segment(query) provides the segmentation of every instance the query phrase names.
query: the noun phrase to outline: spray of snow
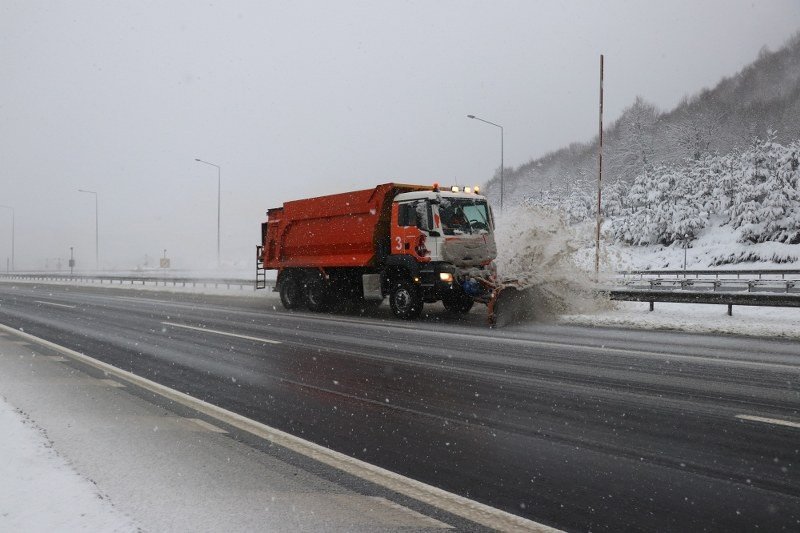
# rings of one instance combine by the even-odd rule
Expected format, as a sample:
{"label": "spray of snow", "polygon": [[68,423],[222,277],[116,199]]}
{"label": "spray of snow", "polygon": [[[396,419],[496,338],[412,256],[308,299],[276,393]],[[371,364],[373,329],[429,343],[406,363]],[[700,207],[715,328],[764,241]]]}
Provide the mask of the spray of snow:
{"label": "spray of snow", "polygon": [[516,318],[545,319],[564,314],[583,314],[611,308],[611,303],[607,296],[598,292],[593,271],[578,264],[575,260],[576,252],[585,247],[593,237],[590,225],[580,226],[570,226],[560,214],[548,208],[537,206],[520,206],[507,209],[497,221],[496,239],[498,251],[497,265],[499,277],[517,279],[525,286],[530,287],[524,315]]}

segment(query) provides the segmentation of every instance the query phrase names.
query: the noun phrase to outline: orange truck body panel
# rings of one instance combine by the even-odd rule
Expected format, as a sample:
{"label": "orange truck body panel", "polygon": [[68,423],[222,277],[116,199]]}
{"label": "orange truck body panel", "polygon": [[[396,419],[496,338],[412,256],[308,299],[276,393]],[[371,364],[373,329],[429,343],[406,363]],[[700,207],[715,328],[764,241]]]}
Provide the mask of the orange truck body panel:
{"label": "orange truck body panel", "polygon": [[290,267],[313,268],[349,267],[375,267],[377,247],[381,241],[389,242],[392,199],[398,194],[413,191],[432,190],[432,187],[388,183],[369,189],[287,202],[281,207],[268,210],[268,221],[262,225],[263,263],[265,269],[280,269]]}

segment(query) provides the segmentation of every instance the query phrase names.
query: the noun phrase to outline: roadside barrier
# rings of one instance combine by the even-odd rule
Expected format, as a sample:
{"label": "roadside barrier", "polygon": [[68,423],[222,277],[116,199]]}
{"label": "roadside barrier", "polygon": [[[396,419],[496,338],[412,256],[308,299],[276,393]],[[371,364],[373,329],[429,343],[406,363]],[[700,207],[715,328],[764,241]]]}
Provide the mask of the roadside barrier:
{"label": "roadside barrier", "polygon": [[[146,285],[182,287],[224,287],[228,289],[232,287],[237,287],[241,290],[248,288],[255,290],[255,279],[213,278],[172,277],[160,276],[101,275],[74,275],[54,273],[0,273],[0,280],[49,281],[59,281],[79,283],[117,285]],[[267,280],[268,287],[274,285],[273,280]]]}

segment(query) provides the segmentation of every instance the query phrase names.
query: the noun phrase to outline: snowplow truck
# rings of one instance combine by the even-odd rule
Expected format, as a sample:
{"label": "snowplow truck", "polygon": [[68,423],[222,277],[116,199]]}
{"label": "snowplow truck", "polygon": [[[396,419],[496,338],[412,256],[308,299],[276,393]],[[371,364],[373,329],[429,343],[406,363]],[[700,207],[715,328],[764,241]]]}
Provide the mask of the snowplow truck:
{"label": "snowplow truck", "polygon": [[267,210],[267,221],[262,224],[262,243],[257,248],[257,288],[266,288],[266,270],[278,270],[274,288],[286,309],[306,308],[321,313],[335,307],[365,308],[376,307],[388,297],[392,312],[401,319],[419,318],[425,304],[441,301],[448,311],[461,314],[469,312],[476,301],[490,305],[490,323],[492,319],[491,305],[496,294],[494,221],[486,198],[470,190],[440,190],[438,185],[428,186],[387,183],[370,189],[286,202],[282,206]]}

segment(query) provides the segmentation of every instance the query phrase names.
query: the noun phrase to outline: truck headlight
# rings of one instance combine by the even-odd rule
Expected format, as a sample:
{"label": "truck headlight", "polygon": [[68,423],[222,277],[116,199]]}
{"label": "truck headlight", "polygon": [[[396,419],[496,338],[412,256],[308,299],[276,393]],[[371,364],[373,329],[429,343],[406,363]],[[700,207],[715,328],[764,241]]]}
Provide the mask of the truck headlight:
{"label": "truck headlight", "polygon": [[441,281],[448,282],[446,283],[451,283],[453,280],[453,275],[450,273],[445,272],[441,272],[439,275]]}

